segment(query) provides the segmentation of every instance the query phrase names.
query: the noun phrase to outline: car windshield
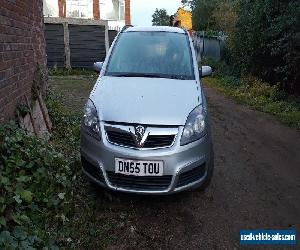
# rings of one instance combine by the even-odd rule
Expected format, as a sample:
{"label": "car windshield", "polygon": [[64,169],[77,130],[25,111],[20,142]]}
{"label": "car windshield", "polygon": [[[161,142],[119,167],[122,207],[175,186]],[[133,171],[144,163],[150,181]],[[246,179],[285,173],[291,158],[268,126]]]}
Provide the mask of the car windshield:
{"label": "car windshield", "polygon": [[112,76],[143,77],[151,77],[166,78],[188,80],[194,79],[193,67],[191,53],[188,36],[185,34],[166,32],[126,32],[120,34],[117,43],[114,47],[105,75]]}

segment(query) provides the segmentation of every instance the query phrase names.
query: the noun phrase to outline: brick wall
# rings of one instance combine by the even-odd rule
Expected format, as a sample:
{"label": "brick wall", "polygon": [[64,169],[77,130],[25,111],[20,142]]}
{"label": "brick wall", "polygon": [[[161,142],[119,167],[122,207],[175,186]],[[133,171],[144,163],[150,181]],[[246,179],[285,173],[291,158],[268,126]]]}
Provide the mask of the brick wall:
{"label": "brick wall", "polygon": [[[42,71],[46,72],[45,64],[46,66],[45,46],[43,29],[44,27],[42,13],[43,13],[42,0],[0,0],[0,123],[7,120],[15,115],[15,109],[19,103],[24,101],[24,94],[30,99],[33,81],[37,76],[36,72],[39,65]],[[45,82],[41,82],[42,86],[45,86]]]}

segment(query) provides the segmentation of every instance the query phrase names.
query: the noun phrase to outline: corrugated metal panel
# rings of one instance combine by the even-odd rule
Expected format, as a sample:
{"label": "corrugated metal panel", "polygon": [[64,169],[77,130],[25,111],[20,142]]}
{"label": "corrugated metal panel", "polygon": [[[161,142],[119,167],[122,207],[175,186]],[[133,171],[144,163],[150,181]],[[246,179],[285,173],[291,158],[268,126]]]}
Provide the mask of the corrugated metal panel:
{"label": "corrugated metal panel", "polygon": [[61,24],[45,24],[45,33],[46,47],[47,61],[47,65],[49,68],[58,67],[64,67],[64,55],[65,51],[64,44],[64,32],[63,25]]}
{"label": "corrugated metal panel", "polygon": [[224,38],[220,37],[220,38],[217,37],[207,38],[200,35],[194,34],[193,39],[194,46],[198,60],[200,60],[201,55],[205,57],[211,58],[217,61],[221,60],[221,59],[223,55],[225,43]]}
{"label": "corrugated metal panel", "polygon": [[105,40],[105,26],[93,25],[69,25],[70,52],[71,56],[71,67],[76,68],[91,68],[94,62],[99,61],[104,61],[106,55]]}

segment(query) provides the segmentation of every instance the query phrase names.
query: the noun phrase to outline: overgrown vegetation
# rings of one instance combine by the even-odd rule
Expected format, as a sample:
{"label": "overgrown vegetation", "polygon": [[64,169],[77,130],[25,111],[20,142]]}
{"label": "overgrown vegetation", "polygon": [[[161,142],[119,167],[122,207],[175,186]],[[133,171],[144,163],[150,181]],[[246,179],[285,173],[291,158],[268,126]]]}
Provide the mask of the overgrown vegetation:
{"label": "overgrown vegetation", "polygon": [[79,132],[80,116],[65,109],[55,96],[50,95],[47,101],[54,130],[49,142],[27,134],[16,125],[13,121],[0,128],[0,225],[1,229],[0,238],[0,248],[14,249],[18,248],[22,249],[47,247],[56,248],[57,236],[61,227],[68,222],[68,217],[72,213],[73,207],[72,199],[73,195],[73,187],[72,182],[75,180],[80,168],[78,151],[79,145]]}
{"label": "overgrown vegetation", "polygon": [[242,77],[235,75],[233,69],[229,67],[224,62],[220,63],[205,59],[203,63],[205,64],[212,65],[214,72],[213,77],[205,79],[205,84],[213,87],[232,97],[240,103],[246,104],[257,110],[269,113],[273,115],[282,122],[294,128],[300,129],[300,101],[299,97],[288,95],[286,92],[282,91],[278,85],[271,86],[270,84],[264,82],[253,76],[242,76]]}
{"label": "overgrown vegetation", "polygon": [[293,0],[282,1],[278,0],[268,0],[264,1],[260,0],[252,1],[240,1],[238,5],[238,17],[236,21],[235,30],[232,37],[232,45],[230,48],[230,63],[233,64],[238,71],[243,73],[245,72],[250,73],[274,85],[279,84],[280,87],[290,93],[300,92],[300,88],[299,84],[300,78],[299,68],[300,62],[300,51],[299,47],[300,37],[300,20],[299,16],[300,10],[300,6],[299,1]]}
{"label": "overgrown vegetation", "polygon": [[81,75],[86,76],[90,76],[94,77],[98,75],[98,73],[92,70],[81,68],[74,69],[58,68],[54,68],[49,70],[49,76],[79,76]]}
{"label": "overgrown vegetation", "polygon": [[270,113],[276,116],[279,120],[292,127],[300,128],[300,108],[299,97],[294,97],[300,94],[300,74],[298,69],[300,64],[300,53],[299,49],[300,33],[299,29],[300,25],[300,6],[299,1],[293,0],[284,1],[260,0],[247,1],[237,0],[223,0],[219,1],[201,0],[182,0],[183,4],[191,7],[193,14],[193,25],[195,30],[204,30],[209,33],[213,30],[223,31],[227,36],[224,60],[220,64],[210,61],[205,63],[214,66],[214,77],[205,80],[206,83],[219,89],[236,100],[246,104],[258,110]]}
{"label": "overgrown vegetation", "polygon": [[241,75],[250,74],[255,76],[291,94],[300,94],[300,74],[298,69],[300,64],[300,49],[299,45],[300,41],[300,20],[299,16],[300,10],[300,6],[299,1],[295,0],[279,1],[281,0],[255,0],[251,1],[237,0],[182,0],[182,3],[191,7],[193,12],[193,30],[206,31],[213,30],[222,31],[226,33],[228,37],[226,43],[227,50],[225,54],[226,62],[234,68],[235,72]]}

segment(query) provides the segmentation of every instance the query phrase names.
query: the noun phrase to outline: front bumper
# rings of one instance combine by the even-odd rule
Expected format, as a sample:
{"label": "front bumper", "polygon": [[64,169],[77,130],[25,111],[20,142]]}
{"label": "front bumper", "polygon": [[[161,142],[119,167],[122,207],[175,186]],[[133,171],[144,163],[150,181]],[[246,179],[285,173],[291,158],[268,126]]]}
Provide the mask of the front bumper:
{"label": "front bumper", "polygon": [[[174,193],[194,188],[200,187],[205,180],[207,173],[207,169],[211,160],[211,142],[209,136],[205,136],[201,139],[197,141],[184,146],[180,146],[180,136],[177,136],[172,146],[168,148],[143,150],[128,148],[111,144],[107,139],[104,130],[104,123],[100,123],[102,134],[100,141],[90,136],[83,126],[81,130],[81,153],[83,165],[83,171],[90,180],[97,184],[110,190],[134,193],[149,194],[167,194]],[[151,189],[133,186],[124,186],[113,183],[111,175],[115,170],[115,158],[124,158],[142,160],[164,161],[164,176],[170,176],[170,182],[163,188]],[[179,127],[178,135],[182,135],[183,127]],[[88,171],[89,167],[94,169],[94,171]],[[198,176],[192,176],[194,172]]]}

